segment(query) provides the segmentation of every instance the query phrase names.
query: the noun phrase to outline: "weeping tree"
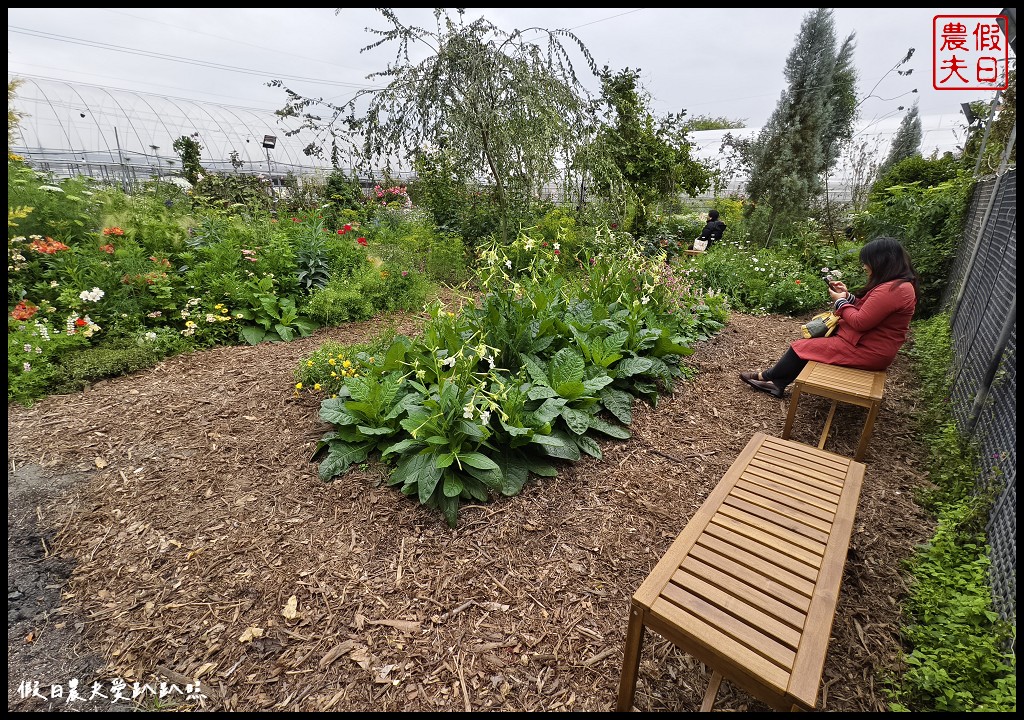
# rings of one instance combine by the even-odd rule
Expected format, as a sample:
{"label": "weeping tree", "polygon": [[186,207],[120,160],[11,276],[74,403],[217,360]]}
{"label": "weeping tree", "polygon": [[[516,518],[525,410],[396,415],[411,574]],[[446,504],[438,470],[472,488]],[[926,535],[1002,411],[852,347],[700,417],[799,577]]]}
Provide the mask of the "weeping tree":
{"label": "weeping tree", "polygon": [[744,155],[750,174],[747,190],[752,201],[769,206],[769,217],[765,245],[770,243],[772,231],[779,222],[795,218],[804,213],[809,203],[827,189],[827,173],[836,163],[844,145],[851,137],[857,113],[856,92],[856,71],[853,65],[854,33],[838,45],[831,9],[819,8],[809,13],[803,21],[794,46],[786,61],[785,74],[788,84],[767,123],[755,139],[736,146]]}
{"label": "weeping tree", "polygon": [[879,168],[879,175],[883,174],[902,160],[912,157],[920,157],[920,147],[923,137],[923,130],[916,101],[903,118],[899,127],[893,139],[892,144],[886,157]]}
{"label": "weeping tree", "polygon": [[651,211],[659,199],[683,192],[692,195],[707,189],[711,181],[711,170],[690,156],[691,149],[684,120],[685,112],[671,113],[657,119],[648,109],[649,96],[639,85],[639,70],[625,69],[614,74],[606,65],[600,73],[602,92],[598,105],[605,112],[594,133],[594,141],[576,157],[576,165],[589,175],[596,191],[608,198],[620,209],[622,228],[638,235],[645,233],[649,227]]}
{"label": "weeping tree", "polygon": [[[370,30],[380,39],[361,49],[360,53],[391,43],[398,45],[395,60],[384,70],[366,76],[388,82],[384,88],[363,89],[342,105],[299,95],[276,80],[267,84],[285,90],[288,102],[278,115],[302,119],[299,127],[287,134],[312,131],[316,138],[303,151],[308,155],[329,160],[338,168],[340,158],[350,151],[359,169],[368,171],[382,166],[389,172],[394,162],[414,162],[419,153],[442,150],[460,174],[488,183],[499,207],[501,234],[507,241],[512,220],[526,208],[544,185],[557,179],[576,146],[582,142],[592,114],[589,94],[577,76],[566,45],[577,48],[591,73],[598,74],[595,62],[581,40],[569,31],[534,28],[505,32],[483,18],[466,23],[462,8],[453,19],[447,9],[434,9],[435,28],[429,30],[402,23],[392,9],[376,8],[390,27]],[[413,64],[409,56],[412,48],[428,53],[422,61]],[[543,46],[527,41],[538,34],[547,41]]]}

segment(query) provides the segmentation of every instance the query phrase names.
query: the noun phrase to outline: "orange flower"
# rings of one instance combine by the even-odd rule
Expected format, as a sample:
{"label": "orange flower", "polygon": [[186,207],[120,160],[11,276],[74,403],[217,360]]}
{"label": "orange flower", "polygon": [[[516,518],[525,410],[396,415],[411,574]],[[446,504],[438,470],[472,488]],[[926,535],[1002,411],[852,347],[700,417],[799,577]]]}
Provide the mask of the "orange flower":
{"label": "orange flower", "polygon": [[29,247],[43,254],[55,254],[60,251],[69,249],[68,246],[59,241],[55,241],[48,237],[44,240],[40,239],[33,240]]}
{"label": "orange flower", "polygon": [[115,252],[114,248],[112,244],[108,244],[102,245],[99,249],[109,254],[113,254]]}
{"label": "orange flower", "polygon": [[16,320],[22,321],[31,319],[38,311],[40,309],[35,305],[22,300],[15,308],[10,315]]}
{"label": "orange flower", "polygon": [[105,228],[102,232],[103,235],[108,236],[112,235],[117,236],[124,236],[124,231],[120,227],[116,227]]}

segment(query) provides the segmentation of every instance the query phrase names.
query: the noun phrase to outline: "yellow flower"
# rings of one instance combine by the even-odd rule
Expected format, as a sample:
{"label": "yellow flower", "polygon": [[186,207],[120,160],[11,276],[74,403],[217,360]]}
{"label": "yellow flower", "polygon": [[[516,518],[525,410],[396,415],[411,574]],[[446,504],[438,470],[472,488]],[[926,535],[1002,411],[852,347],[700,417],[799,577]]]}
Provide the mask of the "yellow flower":
{"label": "yellow flower", "polygon": [[375,361],[375,358],[371,356],[369,359],[369,362],[372,363]]}
{"label": "yellow flower", "polygon": [[332,366],[336,365],[336,361],[334,358],[330,358],[328,362]]}
{"label": "yellow flower", "polygon": [[319,383],[315,383],[314,385],[314,389],[315,391],[319,391],[321,390],[321,386]]}
{"label": "yellow flower", "polygon": [[351,367],[352,363],[348,360],[344,360],[342,364],[342,367],[347,369]]}
{"label": "yellow flower", "polygon": [[303,386],[304,385],[300,382],[295,385],[295,389],[297,390],[301,390]]}
{"label": "yellow flower", "polygon": [[330,375],[332,378],[336,378],[337,377],[337,373],[332,371],[330,374]]}
{"label": "yellow flower", "polygon": [[314,364],[311,360],[309,361],[307,361],[307,367],[312,368]]}

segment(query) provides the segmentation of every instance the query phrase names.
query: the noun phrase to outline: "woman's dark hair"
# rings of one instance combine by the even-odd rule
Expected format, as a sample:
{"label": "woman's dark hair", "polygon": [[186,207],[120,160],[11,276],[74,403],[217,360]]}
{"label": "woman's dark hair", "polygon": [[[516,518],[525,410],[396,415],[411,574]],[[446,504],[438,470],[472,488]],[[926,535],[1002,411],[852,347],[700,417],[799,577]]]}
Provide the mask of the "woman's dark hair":
{"label": "woman's dark hair", "polygon": [[908,254],[900,242],[894,238],[886,236],[881,236],[869,242],[861,248],[859,256],[860,262],[867,265],[871,268],[871,274],[867,284],[862,291],[866,292],[881,284],[895,280],[912,283],[916,297],[919,293],[918,277]]}
{"label": "woman's dark hair", "polygon": [[708,214],[711,220],[717,220],[719,217],[719,212],[716,210],[710,210]]}

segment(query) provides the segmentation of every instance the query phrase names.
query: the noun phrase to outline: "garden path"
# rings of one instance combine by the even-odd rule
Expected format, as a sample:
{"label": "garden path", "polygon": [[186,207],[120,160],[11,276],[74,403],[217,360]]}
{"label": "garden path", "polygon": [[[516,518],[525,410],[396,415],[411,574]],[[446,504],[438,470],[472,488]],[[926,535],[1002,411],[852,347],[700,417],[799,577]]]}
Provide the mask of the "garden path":
{"label": "garden path", "polygon": [[[339,711],[609,711],[615,705],[630,596],[757,429],[780,436],[788,404],[746,387],[737,374],[775,360],[798,331],[798,318],[733,314],[725,330],[686,359],[699,373],[653,407],[636,403],[631,440],[602,442],[603,460],[584,458],[552,480],[530,483],[518,497],[462,508],[457,530],[385,484],[383,468],[371,463],[325,485],[308,459],[327,426],[317,418],[318,399],[292,393],[294,368],[328,338],[347,343],[366,341],[392,322],[400,332],[415,333],[422,317],[405,314],[345,325],[291,343],[219,348],[169,359],[154,368],[93,385],[86,392],[8,408],[9,711],[110,708],[110,699],[75,703],[20,697],[19,682],[37,680],[45,687],[79,677],[83,687],[117,678],[134,680],[201,676],[205,709]],[[878,677],[901,669],[900,602],[907,589],[900,565],[935,528],[912,498],[926,484],[924,449],[913,431],[917,400],[908,357],[901,354],[890,371],[882,413],[877,422],[823,680],[822,709],[835,712],[884,711],[887,703]],[[699,665],[654,635],[644,649],[636,699],[638,711],[698,710],[706,681]],[[833,450],[852,456],[865,411],[840,405]],[[828,408],[824,399],[804,399],[793,439],[814,443]],[[718,696],[720,709],[761,710],[765,707],[725,683]],[[282,614],[294,595],[295,619]],[[183,705],[180,697],[148,706]]]}

